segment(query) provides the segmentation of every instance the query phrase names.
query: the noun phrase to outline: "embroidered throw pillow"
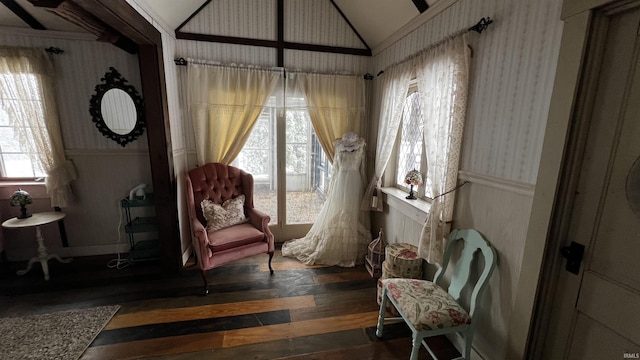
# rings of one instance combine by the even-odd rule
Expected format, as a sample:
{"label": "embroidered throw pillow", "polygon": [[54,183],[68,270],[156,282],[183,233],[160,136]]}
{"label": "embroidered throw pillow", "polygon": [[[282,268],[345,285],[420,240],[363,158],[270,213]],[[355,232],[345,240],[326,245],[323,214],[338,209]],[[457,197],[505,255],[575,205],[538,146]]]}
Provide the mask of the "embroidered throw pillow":
{"label": "embroidered throw pillow", "polygon": [[248,221],[244,213],[244,209],[245,195],[239,195],[238,197],[227,200],[221,205],[217,204],[207,198],[201,202],[201,208],[204,216],[207,221],[207,231],[213,231],[218,230],[235,225],[243,223]]}

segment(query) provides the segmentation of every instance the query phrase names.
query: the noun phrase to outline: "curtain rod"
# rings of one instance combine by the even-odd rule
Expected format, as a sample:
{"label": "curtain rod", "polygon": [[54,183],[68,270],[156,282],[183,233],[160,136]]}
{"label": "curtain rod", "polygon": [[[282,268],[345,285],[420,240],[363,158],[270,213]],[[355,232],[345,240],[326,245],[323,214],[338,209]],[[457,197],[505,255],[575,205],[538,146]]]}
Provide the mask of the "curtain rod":
{"label": "curtain rod", "polygon": [[[494,21],[489,17],[483,17],[474,25],[466,30],[468,32],[474,31],[480,34],[489,27],[489,25]],[[460,30],[448,36],[444,39],[433,44],[428,46],[427,48],[435,47],[440,44],[445,40],[451,37],[464,32],[465,30]],[[399,64],[404,62],[412,58],[421,52],[419,52],[404,59],[394,64]],[[384,72],[384,70],[380,70],[376,76],[381,76]]]}
{"label": "curtain rod", "polygon": [[[201,64],[215,66],[228,66],[228,65],[203,61],[197,61],[191,60],[192,63],[197,64]],[[182,57],[173,60],[176,65],[181,66],[185,66],[190,62]],[[262,70],[281,71],[284,73],[289,72],[296,73],[301,71],[291,70],[288,71],[284,68],[276,67],[269,69],[264,69]],[[371,80],[374,78],[372,74],[367,73],[362,76],[366,80]],[[350,75],[340,74],[343,75],[348,76]]]}
{"label": "curtain rod", "polygon": [[[494,21],[489,17],[482,17],[476,24],[466,30],[469,31],[474,31],[480,34],[481,33],[488,28],[488,26]],[[189,63],[185,58],[181,57],[174,60],[175,65],[181,66],[185,66]],[[371,80],[374,78],[372,74],[367,73],[362,76],[366,80]],[[202,61],[202,64],[217,66],[223,66],[225,65],[207,63]],[[385,70],[381,70],[377,74],[378,77],[383,74]],[[62,52],[62,50],[55,48],[50,48],[46,50],[50,51],[49,49],[56,49]],[[458,32],[454,33],[457,34]]]}
{"label": "curtain rod", "polygon": [[468,29],[468,31],[475,31],[479,33],[480,34],[481,33],[488,28],[489,24],[493,23],[493,19],[492,21],[490,17],[485,18],[483,17],[473,26]]}
{"label": "curtain rod", "polygon": [[45,51],[54,54],[59,54],[64,53],[64,50],[61,49],[56,47],[48,47],[50,48],[46,48]]}
{"label": "curtain rod", "polygon": [[[189,63],[202,65],[222,67],[235,67],[228,64],[224,64],[214,61],[201,60],[191,59],[188,60],[182,57],[173,60],[175,64],[181,66],[185,66]],[[286,70],[281,67],[277,67],[265,68],[257,66],[234,66],[240,68],[254,69],[268,71],[280,72],[284,72]]]}

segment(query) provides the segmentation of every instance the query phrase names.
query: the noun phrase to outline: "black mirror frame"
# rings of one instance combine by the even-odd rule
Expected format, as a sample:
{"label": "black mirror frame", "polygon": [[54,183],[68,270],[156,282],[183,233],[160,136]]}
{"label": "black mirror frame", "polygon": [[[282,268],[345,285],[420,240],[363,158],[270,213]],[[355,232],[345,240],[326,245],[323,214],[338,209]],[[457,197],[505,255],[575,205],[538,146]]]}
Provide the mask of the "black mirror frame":
{"label": "black mirror frame", "polygon": [[[99,131],[106,137],[115,141],[123,147],[128,143],[134,141],[144,132],[145,124],[143,117],[143,99],[132,85],[126,84],[128,82],[114,67],[109,67],[109,71],[105,73],[104,77],[99,79],[105,83],[96,85],[95,90],[96,93],[91,97],[89,111],[92,117],[92,120]],[[125,91],[130,96],[134,103],[136,111],[136,120],[133,128],[128,134],[119,134],[114,132],[107,126],[102,115],[101,108],[101,102],[103,97],[106,92],[115,88]]]}

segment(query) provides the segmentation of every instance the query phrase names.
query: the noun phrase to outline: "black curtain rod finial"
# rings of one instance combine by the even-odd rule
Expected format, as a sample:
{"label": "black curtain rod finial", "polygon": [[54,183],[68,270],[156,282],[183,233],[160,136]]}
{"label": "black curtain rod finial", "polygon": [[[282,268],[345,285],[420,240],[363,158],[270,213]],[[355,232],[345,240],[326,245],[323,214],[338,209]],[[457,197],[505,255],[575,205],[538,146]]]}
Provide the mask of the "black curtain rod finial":
{"label": "black curtain rod finial", "polygon": [[488,28],[489,24],[493,23],[493,19],[492,21],[490,17],[485,18],[483,17],[478,23],[473,26],[469,28],[469,31],[475,31],[479,33],[481,33]]}
{"label": "black curtain rod finial", "polygon": [[368,73],[364,74],[363,78],[366,80],[372,80],[374,78],[372,74]]}
{"label": "black curtain rod finial", "polygon": [[53,54],[59,54],[64,53],[64,50],[61,49],[56,47],[50,47],[45,49],[45,51],[46,51]]}
{"label": "black curtain rod finial", "polygon": [[181,57],[177,59],[174,59],[174,63],[177,65],[183,66],[187,65],[187,60],[182,57]]}

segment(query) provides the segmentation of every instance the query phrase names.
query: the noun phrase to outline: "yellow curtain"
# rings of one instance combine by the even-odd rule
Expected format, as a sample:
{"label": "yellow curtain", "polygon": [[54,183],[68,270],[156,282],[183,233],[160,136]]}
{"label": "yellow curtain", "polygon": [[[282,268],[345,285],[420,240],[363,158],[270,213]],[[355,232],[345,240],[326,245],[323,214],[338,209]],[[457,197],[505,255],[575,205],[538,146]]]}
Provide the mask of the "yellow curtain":
{"label": "yellow curtain", "polygon": [[362,76],[354,76],[292,73],[288,75],[287,88],[302,93],[307,103],[307,107],[315,132],[322,147],[329,160],[333,162],[335,152],[333,144],[334,140],[341,137],[345,132],[350,131],[362,136],[363,124],[365,113],[365,81]]}
{"label": "yellow curtain", "polygon": [[251,132],[251,130],[269,97],[273,92],[281,77],[281,73],[276,71],[246,68],[228,67],[188,63],[188,93],[189,105],[196,138],[196,149],[198,165],[214,162],[229,164],[238,156]]}

